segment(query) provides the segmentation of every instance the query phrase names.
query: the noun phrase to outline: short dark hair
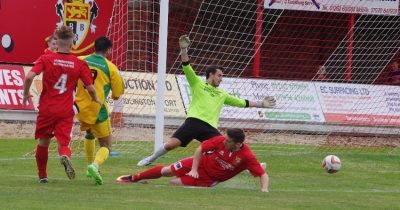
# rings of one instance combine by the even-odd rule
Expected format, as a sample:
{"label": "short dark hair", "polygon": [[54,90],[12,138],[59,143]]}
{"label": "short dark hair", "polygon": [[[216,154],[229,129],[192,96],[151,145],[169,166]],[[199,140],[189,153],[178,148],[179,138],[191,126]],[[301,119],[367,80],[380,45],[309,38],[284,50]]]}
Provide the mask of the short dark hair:
{"label": "short dark hair", "polygon": [[243,130],[238,128],[231,128],[227,129],[227,135],[236,143],[243,143],[243,142],[245,139],[245,135]]}
{"label": "short dark hair", "polygon": [[215,65],[211,65],[207,67],[206,68],[206,79],[208,79],[211,73],[214,74],[215,74],[218,69],[221,69],[219,70],[223,71],[223,68],[219,66]]}
{"label": "short dark hair", "polygon": [[95,40],[94,48],[96,52],[105,52],[110,48],[112,47],[112,43],[108,38],[103,36],[104,37],[100,37]]}

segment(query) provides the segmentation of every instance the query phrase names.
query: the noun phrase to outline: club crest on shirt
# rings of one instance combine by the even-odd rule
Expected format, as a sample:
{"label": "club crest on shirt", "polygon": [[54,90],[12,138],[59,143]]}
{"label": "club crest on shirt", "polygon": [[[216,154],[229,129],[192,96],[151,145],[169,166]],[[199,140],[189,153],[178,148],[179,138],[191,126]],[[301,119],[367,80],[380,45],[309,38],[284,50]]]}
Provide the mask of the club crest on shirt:
{"label": "club crest on shirt", "polygon": [[240,157],[236,157],[235,160],[235,161],[238,165],[241,161],[241,158]]}
{"label": "club crest on shirt", "polygon": [[59,29],[62,25],[68,26],[74,31],[75,37],[73,43],[73,52],[80,53],[78,52],[84,50],[89,46],[83,46],[84,49],[80,49],[81,44],[84,42],[89,32],[94,34],[96,31],[96,25],[94,24],[95,20],[98,16],[99,8],[95,0],[58,0],[55,6],[56,10],[56,14],[61,20],[56,24]]}

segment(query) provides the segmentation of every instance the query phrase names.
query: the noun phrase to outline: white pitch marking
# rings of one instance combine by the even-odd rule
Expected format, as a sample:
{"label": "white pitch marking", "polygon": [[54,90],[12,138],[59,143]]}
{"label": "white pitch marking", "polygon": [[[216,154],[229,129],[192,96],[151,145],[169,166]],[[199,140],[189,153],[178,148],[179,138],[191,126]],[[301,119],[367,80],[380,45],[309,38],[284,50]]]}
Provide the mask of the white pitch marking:
{"label": "white pitch marking", "polygon": [[378,189],[362,190],[327,190],[319,189],[312,190],[314,189],[308,190],[304,190],[298,189],[300,190],[293,190],[289,189],[287,190],[271,190],[271,192],[334,192],[341,193],[339,192],[346,193],[400,193],[400,190],[382,190]]}
{"label": "white pitch marking", "polygon": [[[37,176],[31,175],[13,175],[16,177],[22,177],[33,178],[37,178]],[[55,178],[51,177],[51,180],[70,180],[67,178]]]}

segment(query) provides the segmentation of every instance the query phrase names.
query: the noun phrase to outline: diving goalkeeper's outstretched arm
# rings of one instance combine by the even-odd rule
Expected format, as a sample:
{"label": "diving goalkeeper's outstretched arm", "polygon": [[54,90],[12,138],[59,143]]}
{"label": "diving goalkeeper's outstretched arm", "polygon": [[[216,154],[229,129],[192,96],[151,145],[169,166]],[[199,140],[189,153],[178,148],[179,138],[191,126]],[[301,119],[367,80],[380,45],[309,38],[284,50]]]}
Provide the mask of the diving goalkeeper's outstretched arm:
{"label": "diving goalkeeper's outstretched arm", "polygon": [[[189,63],[188,49],[191,44],[191,42],[188,36],[187,35],[183,35],[179,37],[180,54],[181,60],[183,64],[184,65],[188,65]],[[247,107],[267,108],[271,108],[275,107],[276,103],[276,99],[272,96],[267,96],[261,101],[247,101],[246,106]],[[186,68],[184,67],[184,71],[185,73],[188,78],[189,83],[190,83],[195,79],[190,78],[195,76],[195,74],[191,68]],[[232,95],[230,99],[229,96],[226,101],[226,104],[234,106],[238,106],[240,107],[239,103],[236,102],[237,98],[235,99]],[[207,81],[214,86],[219,86],[219,82],[211,81]]]}

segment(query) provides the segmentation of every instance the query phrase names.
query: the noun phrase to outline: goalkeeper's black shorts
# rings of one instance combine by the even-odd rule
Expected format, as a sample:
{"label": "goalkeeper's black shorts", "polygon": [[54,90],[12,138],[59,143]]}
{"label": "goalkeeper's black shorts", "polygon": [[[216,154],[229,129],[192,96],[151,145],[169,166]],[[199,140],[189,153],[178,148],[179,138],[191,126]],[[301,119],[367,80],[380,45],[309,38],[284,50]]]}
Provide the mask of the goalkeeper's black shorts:
{"label": "goalkeeper's black shorts", "polygon": [[218,130],[207,123],[201,120],[194,118],[187,118],[183,124],[178,128],[172,136],[173,137],[179,139],[181,142],[181,147],[185,147],[194,139],[198,140],[198,141],[202,142],[216,136],[220,136],[221,135]]}

